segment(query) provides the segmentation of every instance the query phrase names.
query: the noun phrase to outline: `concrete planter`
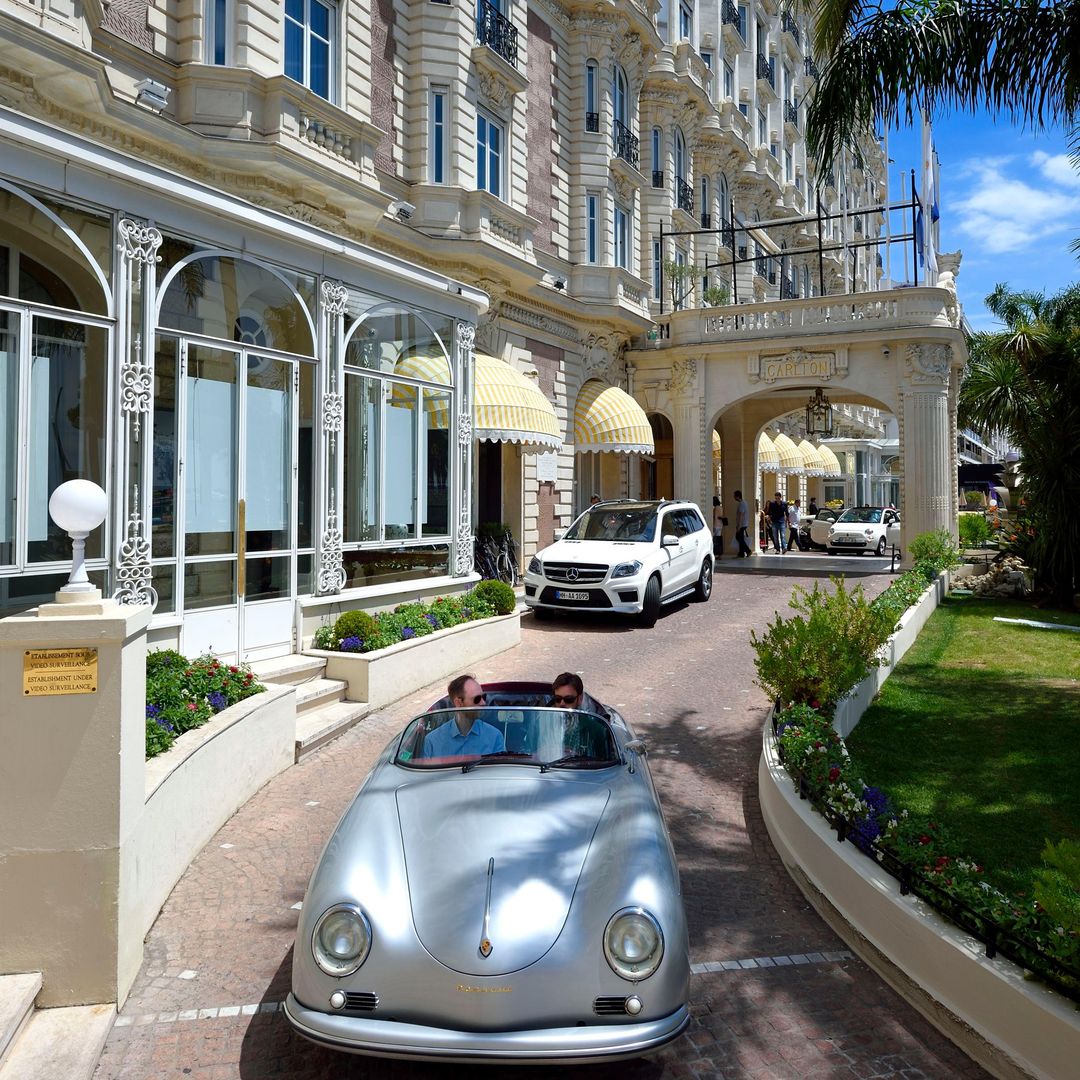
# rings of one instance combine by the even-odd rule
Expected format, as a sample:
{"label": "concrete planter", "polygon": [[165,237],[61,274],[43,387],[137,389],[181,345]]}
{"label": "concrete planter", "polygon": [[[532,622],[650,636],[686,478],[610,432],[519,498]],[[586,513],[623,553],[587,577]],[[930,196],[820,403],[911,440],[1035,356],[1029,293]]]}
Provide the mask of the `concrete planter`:
{"label": "concrete planter", "polygon": [[304,654],[326,658],[326,678],[347,681],[346,699],[367,703],[373,708],[382,707],[431,682],[466,672],[476,663],[510,649],[520,642],[520,612],[515,612],[508,615],[470,622],[437,631],[427,636],[401,642],[384,649],[362,654],[309,649]]}
{"label": "concrete planter", "polygon": [[893,669],[915,641],[919,633],[950,587],[950,576],[947,570],[928,586],[918,601],[904,613],[899,622],[899,627],[882,648],[888,662],[874,669],[839,702],[835,711],[833,727],[845,739],[857,725]]}
{"label": "concrete planter", "polygon": [[1020,968],[1004,958],[987,959],[980,942],[948,922],[917,897],[900,895],[899,883],[849,843],[839,843],[824,818],[798,797],[794,784],[776,755],[770,722],[766,725],[758,780],[760,804],[770,838],[790,873],[812,904],[855,951],[915,1007],[993,1075],[1007,1078],[1026,1076],[1052,1080],[1075,1074],[1080,1055],[1080,1017],[1074,1004],[1043,985],[1026,980]]}

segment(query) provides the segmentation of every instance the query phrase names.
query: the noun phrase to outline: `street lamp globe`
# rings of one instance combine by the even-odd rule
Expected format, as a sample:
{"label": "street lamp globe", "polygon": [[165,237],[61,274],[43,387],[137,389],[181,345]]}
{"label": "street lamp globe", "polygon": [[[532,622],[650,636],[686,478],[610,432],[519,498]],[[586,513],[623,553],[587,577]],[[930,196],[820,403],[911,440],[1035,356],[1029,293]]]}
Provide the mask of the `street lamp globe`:
{"label": "street lamp globe", "polygon": [[103,522],[108,512],[108,498],[104,490],[93,482],[81,479],[75,479],[64,483],[54,490],[49,500],[49,513],[54,522],[72,538],[72,569],[67,583],[60,592],[67,593],[91,593],[97,591],[88,578],[84,564],[85,552],[85,541],[88,535]]}

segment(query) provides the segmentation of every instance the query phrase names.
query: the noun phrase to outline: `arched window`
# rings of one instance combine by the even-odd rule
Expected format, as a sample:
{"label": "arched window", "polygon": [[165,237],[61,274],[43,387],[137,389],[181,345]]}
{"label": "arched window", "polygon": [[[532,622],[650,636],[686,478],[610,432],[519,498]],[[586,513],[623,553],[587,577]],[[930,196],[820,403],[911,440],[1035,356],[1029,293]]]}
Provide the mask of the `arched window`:
{"label": "arched window", "polygon": [[621,124],[629,129],[629,94],[628,81],[624,69],[617,63],[614,68],[613,79],[613,116],[617,124]]}
{"label": "arched window", "polygon": [[660,188],[664,187],[664,151],[662,130],[658,127],[653,127],[651,138],[651,153],[653,177],[652,182],[653,187]]}
{"label": "arched window", "polygon": [[676,128],[674,134],[674,168],[676,177],[685,182],[687,174],[687,159],[685,139],[680,128]]}
{"label": "arched window", "polygon": [[599,68],[596,60],[590,58],[586,63],[586,131],[599,132]]}
{"label": "arched window", "polygon": [[730,196],[728,182],[725,175],[721,173],[718,178],[719,217],[723,226],[728,226],[730,223]]}
{"label": "arched window", "polygon": [[699,211],[701,215],[702,227],[707,228],[711,227],[711,214],[709,181],[707,175],[702,175],[700,182],[700,192]]}

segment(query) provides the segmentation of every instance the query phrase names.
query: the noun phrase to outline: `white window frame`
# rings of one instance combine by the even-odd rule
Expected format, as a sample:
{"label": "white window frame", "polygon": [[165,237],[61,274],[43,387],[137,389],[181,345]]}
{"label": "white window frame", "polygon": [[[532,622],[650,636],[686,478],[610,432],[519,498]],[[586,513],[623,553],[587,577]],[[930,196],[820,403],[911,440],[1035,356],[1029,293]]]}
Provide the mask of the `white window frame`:
{"label": "white window frame", "polygon": [[678,31],[677,40],[684,40],[693,41],[694,15],[694,5],[692,0],[679,0],[678,7]]}
{"label": "white window frame", "polygon": [[613,229],[614,233],[613,254],[613,265],[625,269],[630,270],[630,251],[632,243],[632,217],[631,210],[626,206],[620,203],[615,203],[613,210]]}
{"label": "white window frame", "polygon": [[591,264],[599,263],[600,246],[599,233],[600,193],[595,191],[587,191],[586,196],[586,261]]}
{"label": "white window frame", "polygon": [[654,298],[660,301],[661,297],[663,284],[663,276],[662,272],[663,262],[663,254],[662,245],[660,240],[653,240],[652,245],[652,279]]}
{"label": "white window frame", "polygon": [[[205,0],[204,9],[204,63],[209,66],[230,66],[233,48],[232,36],[233,0]],[[219,47],[222,55],[220,61],[217,57]]]}
{"label": "white window frame", "polygon": [[449,144],[449,86],[432,85],[429,90],[429,182],[433,184],[448,184]]}
{"label": "white window frame", "polygon": [[[299,23],[285,12],[283,16],[286,27],[291,25],[300,27],[303,39],[303,77],[299,79],[285,71],[286,76],[303,85],[313,93],[322,96],[311,84],[311,74],[310,61],[312,38],[323,40],[313,33],[311,26],[311,8],[314,3],[328,9],[329,38],[326,42],[328,58],[327,89],[325,99],[332,102],[336,100],[338,61],[337,53],[339,36],[338,26],[339,10],[336,0],[300,0],[304,9],[304,22]],[[282,42],[283,72],[287,61],[285,54],[285,37],[283,33]]]}
{"label": "white window frame", "polygon": [[586,61],[586,84],[585,88],[586,112],[599,114],[600,110],[599,103],[599,93],[600,79],[598,62],[591,58]]}
{"label": "white window frame", "polygon": [[730,99],[734,99],[735,95],[735,73],[732,65],[725,61],[723,65],[723,93],[725,98]]}
{"label": "white window frame", "polygon": [[[483,190],[497,198],[504,200],[506,151],[506,127],[504,123],[485,111],[477,109],[477,117],[475,147],[476,153],[476,190]],[[490,130],[495,129],[499,134],[498,147],[493,153],[491,147]],[[486,183],[481,183],[481,162]],[[493,156],[495,166],[494,171],[491,166]],[[494,174],[494,189],[492,189],[492,178]]]}

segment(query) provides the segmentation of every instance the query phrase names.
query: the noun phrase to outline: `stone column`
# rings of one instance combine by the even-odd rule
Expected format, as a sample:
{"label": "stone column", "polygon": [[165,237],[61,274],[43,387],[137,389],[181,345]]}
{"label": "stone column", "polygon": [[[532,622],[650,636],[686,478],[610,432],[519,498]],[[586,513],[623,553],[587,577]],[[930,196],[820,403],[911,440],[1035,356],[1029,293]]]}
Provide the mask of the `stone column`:
{"label": "stone column", "polygon": [[142,933],[128,930],[133,901],[121,887],[132,851],[145,796],[145,633],[152,613],[149,605],[125,605],[84,592],[72,603],[47,604],[27,614],[0,620],[0,911],[4,912],[0,941],[0,971],[42,971],[44,984],[38,1004],[53,1006],[123,1001],[142,961]]}
{"label": "stone column", "polygon": [[757,552],[756,531],[756,520],[754,516],[755,489],[758,481],[757,462],[757,423],[746,423],[743,407],[724,414],[719,422],[721,437],[721,469],[723,488],[721,495],[724,514],[728,519],[728,525],[724,530],[724,550],[729,555],[738,551],[735,537],[737,504],[733,493],[740,489],[750,509],[750,526],[748,538],[752,550]]}
{"label": "stone column", "polygon": [[708,471],[711,466],[711,434],[706,442],[703,426],[704,410],[699,387],[700,367],[698,360],[675,360],[667,388],[673,404],[674,498],[696,502],[710,521],[711,488],[708,484]]}
{"label": "stone column", "polygon": [[904,359],[905,368],[901,391],[903,422],[900,431],[905,493],[902,517],[904,550],[910,539],[922,533],[943,528],[956,535],[955,491],[956,487],[950,436],[952,430],[949,395],[953,348],[946,344],[924,344],[908,345]]}

